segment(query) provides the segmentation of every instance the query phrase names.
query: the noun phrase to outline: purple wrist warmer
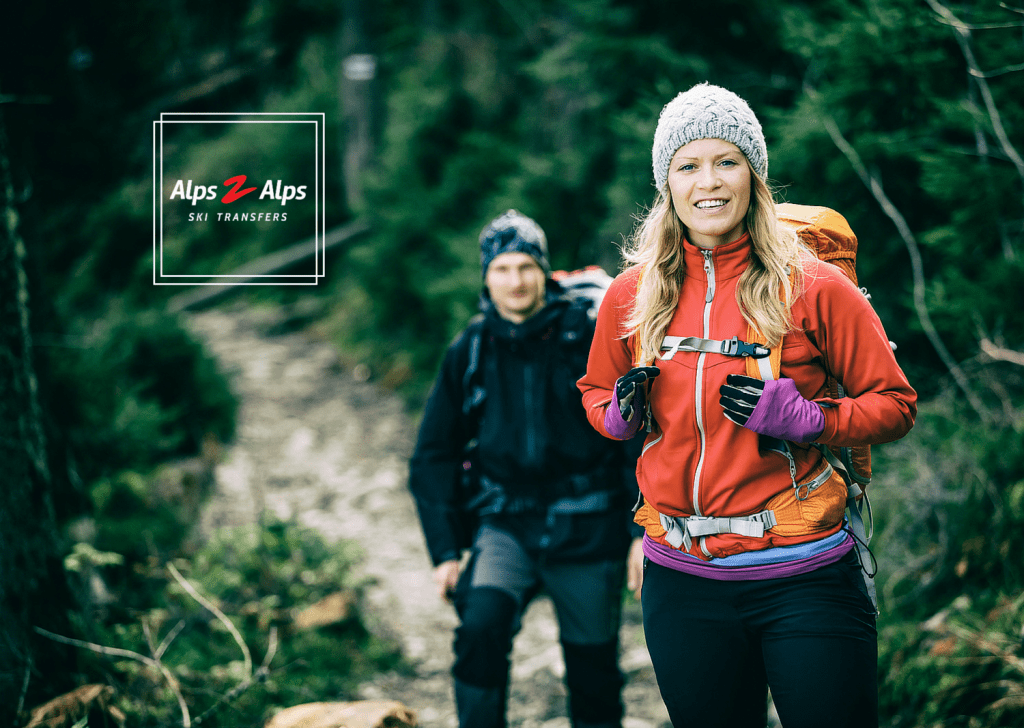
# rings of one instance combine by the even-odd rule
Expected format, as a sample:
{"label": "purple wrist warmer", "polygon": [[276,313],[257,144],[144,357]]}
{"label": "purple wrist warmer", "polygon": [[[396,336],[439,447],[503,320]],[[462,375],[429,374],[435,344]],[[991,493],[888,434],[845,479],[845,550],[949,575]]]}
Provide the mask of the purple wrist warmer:
{"label": "purple wrist warmer", "polygon": [[639,413],[636,405],[638,397],[634,395],[632,415],[628,421],[624,419],[620,411],[617,388],[613,392],[613,397],[607,407],[604,422],[605,429],[611,437],[622,440],[630,439],[638,432],[643,418]]}
{"label": "purple wrist warmer", "polygon": [[764,391],[745,425],[749,429],[761,434],[793,442],[805,443],[814,441],[822,434],[825,424],[824,415],[820,406],[816,403],[805,399],[798,391],[792,379],[784,378],[776,380],[768,380],[764,382]]}

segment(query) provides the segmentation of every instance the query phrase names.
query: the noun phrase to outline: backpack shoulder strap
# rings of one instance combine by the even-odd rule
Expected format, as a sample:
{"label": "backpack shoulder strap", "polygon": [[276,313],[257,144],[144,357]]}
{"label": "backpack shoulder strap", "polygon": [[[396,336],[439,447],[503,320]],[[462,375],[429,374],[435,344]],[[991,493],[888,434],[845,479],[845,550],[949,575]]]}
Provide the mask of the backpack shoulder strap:
{"label": "backpack shoulder strap", "polygon": [[562,319],[561,330],[561,339],[564,344],[572,345],[582,341],[589,347],[589,342],[593,335],[595,327],[597,309],[592,300],[583,296],[572,299],[569,307]]}
{"label": "backpack shoulder strap", "polygon": [[465,335],[468,341],[468,362],[462,381],[464,396],[462,410],[464,415],[468,415],[482,403],[486,395],[484,388],[479,383],[479,378],[476,376],[480,366],[484,329],[484,318],[483,314],[477,314],[470,321],[465,331]]}
{"label": "backpack shoulder strap", "polygon": [[[782,342],[780,344],[769,349],[769,356],[760,358],[748,357],[745,360],[746,375],[766,381],[780,378],[782,347]],[[758,344],[767,348],[767,338],[753,324],[748,324],[746,337],[749,342]],[[795,287],[796,274],[795,270],[790,270],[789,276],[791,287]]]}

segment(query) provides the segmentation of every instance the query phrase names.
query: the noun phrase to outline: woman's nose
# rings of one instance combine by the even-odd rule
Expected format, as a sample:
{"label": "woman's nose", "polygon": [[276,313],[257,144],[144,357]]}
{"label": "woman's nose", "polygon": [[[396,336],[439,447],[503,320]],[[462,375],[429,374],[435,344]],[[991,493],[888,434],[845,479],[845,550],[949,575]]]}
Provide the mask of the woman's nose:
{"label": "woman's nose", "polygon": [[713,189],[720,185],[720,176],[715,165],[710,165],[703,168],[699,175],[699,184],[702,189]]}

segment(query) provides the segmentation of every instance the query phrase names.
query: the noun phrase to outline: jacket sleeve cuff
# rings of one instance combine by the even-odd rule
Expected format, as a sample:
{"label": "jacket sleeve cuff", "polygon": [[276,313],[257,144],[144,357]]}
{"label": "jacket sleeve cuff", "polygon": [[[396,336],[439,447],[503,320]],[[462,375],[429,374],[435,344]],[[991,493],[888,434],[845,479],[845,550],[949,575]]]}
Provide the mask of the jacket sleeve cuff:
{"label": "jacket sleeve cuff", "polygon": [[819,405],[824,418],[824,426],[822,432],[815,441],[827,445],[835,438],[838,422],[838,411],[837,413],[838,402],[831,398],[812,400]]}
{"label": "jacket sleeve cuff", "polygon": [[612,399],[607,406],[604,419],[604,427],[610,437],[621,440],[631,439],[639,429],[642,418],[639,414],[636,407],[634,407],[629,420],[624,419],[620,411],[617,391],[613,391]]}
{"label": "jacket sleeve cuff", "polygon": [[459,560],[460,554],[456,551],[445,551],[433,556],[431,558],[434,568],[448,561]]}

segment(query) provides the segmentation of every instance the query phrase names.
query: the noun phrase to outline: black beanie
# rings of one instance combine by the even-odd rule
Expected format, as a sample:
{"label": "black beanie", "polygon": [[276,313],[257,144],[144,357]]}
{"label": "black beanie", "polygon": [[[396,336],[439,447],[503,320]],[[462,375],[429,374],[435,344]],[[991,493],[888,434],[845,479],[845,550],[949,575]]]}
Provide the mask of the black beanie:
{"label": "black beanie", "polygon": [[550,267],[547,257],[546,237],[543,231],[535,221],[513,209],[510,209],[490,222],[483,230],[480,235],[481,262],[482,274],[486,277],[487,270],[492,260],[500,254],[514,252],[526,253],[536,260],[546,275],[550,275]]}

